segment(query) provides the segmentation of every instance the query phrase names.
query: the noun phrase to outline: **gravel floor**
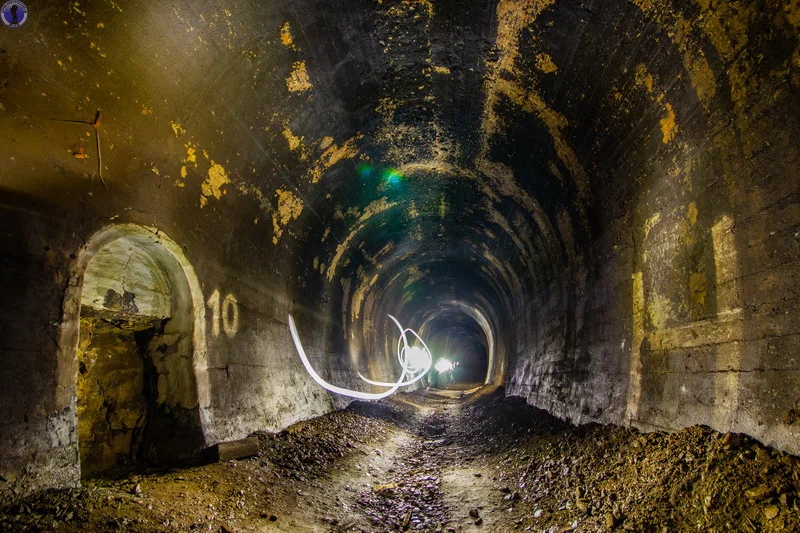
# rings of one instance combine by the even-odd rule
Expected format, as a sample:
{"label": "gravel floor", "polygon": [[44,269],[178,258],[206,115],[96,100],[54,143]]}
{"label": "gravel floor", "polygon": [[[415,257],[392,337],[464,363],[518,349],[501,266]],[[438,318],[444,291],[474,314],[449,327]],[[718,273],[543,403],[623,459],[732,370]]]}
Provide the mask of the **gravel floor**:
{"label": "gravel floor", "polygon": [[378,403],[355,402],[347,409],[301,423],[276,434],[258,433],[261,451],[258,457],[167,471],[142,471],[117,480],[91,480],[81,488],[45,491],[0,512],[0,531],[124,531],[128,532],[189,531],[235,532],[240,531],[530,531],[551,533],[569,531],[632,531],[653,532],[702,531],[800,531],[797,491],[800,486],[800,459],[771,450],[742,435],[718,433],[699,426],[671,434],[638,432],[620,427],[593,425],[574,427],[529,406],[519,398],[503,398],[503,390],[482,389],[476,393],[430,391],[398,395]]}

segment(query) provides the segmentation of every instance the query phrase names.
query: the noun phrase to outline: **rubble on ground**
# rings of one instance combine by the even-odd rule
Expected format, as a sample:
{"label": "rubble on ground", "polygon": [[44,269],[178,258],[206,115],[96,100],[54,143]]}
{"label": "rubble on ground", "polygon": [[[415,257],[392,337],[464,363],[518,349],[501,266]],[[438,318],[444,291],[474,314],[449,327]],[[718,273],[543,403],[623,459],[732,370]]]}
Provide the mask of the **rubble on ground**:
{"label": "rubble on ground", "polygon": [[[44,491],[0,511],[0,531],[59,531],[191,532],[296,531],[301,526],[309,531],[529,531],[540,533],[575,531],[654,532],[706,531],[781,532],[800,531],[800,458],[772,450],[743,435],[719,433],[705,427],[692,427],[673,433],[641,433],[632,429],[594,424],[575,427],[525,403],[521,398],[504,398],[502,389],[461,400],[426,392],[401,395],[376,403],[354,402],[350,408],[297,424],[279,433],[257,432],[261,452],[255,457],[170,470],[133,472],[125,478],[88,480],[81,488]],[[462,490],[476,497],[470,502],[447,499],[445,478],[454,471],[465,472]]]}

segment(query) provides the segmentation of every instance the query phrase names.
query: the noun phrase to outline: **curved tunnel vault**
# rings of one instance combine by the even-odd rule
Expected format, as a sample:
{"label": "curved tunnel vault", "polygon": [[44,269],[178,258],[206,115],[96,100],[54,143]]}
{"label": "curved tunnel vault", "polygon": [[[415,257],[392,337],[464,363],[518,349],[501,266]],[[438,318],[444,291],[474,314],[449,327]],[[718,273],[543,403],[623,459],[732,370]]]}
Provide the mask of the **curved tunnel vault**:
{"label": "curved tunnel vault", "polygon": [[[396,376],[392,315],[474,360],[486,360],[485,383],[505,384],[507,392],[563,418],[672,429],[699,423],[748,433],[797,454],[800,431],[792,415],[800,398],[797,358],[798,260],[798,86],[800,82],[800,18],[796,1],[506,0],[482,3],[451,0],[301,1],[172,4],[146,2],[134,13],[108,5],[44,7],[35,32],[4,34],[0,55],[0,128],[13,142],[14,158],[4,163],[2,216],[8,227],[25,228],[6,237],[6,247],[40,270],[33,278],[8,265],[6,279],[51,279],[42,306],[26,303],[20,308],[56,328],[74,252],[110,219],[163,228],[198,271],[192,305],[204,318],[194,326],[210,332],[199,401],[207,443],[286,425],[341,405],[309,380],[292,350],[285,316],[294,315],[312,363],[326,378],[344,386],[366,388],[355,372],[380,381]],[[71,398],[62,359],[48,340],[24,339],[8,351],[49,354],[36,364],[60,386],[46,393],[22,370],[7,379],[13,391],[31,389],[43,415],[8,415],[0,423],[25,434],[56,425],[70,435]],[[92,150],[91,126],[61,121],[93,116],[101,108],[102,164]],[[235,302],[238,328],[228,333],[211,314],[215,302]],[[39,443],[41,457],[72,453],[74,438]],[[8,288],[22,302],[30,302],[34,281]],[[0,455],[20,458],[23,439],[9,439]],[[9,339],[22,339],[27,323],[11,324]],[[107,189],[96,180],[99,163]]]}

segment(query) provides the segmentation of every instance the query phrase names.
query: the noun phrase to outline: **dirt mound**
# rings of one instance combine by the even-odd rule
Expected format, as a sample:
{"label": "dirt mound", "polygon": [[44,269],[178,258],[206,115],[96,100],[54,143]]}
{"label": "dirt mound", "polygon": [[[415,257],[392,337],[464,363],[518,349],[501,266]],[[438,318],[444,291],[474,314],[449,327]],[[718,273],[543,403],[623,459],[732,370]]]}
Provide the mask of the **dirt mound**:
{"label": "dirt mound", "polygon": [[[291,471],[289,475],[303,482],[308,476],[317,476],[323,467],[344,456],[358,445],[382,438],[386,433],[387,423],[381,417],[364,414],[349,409],[328,414],[321,417],[298,423],[279,433],[257,432],[252,435],[259,437],[262,459]],[[376,405],[373,411],[383,413],[392,411],[390,407]]]}
{"label": "dirt mound", "polygon": [[670,434],[658,432],[643,434],[631,429],[593,424],[579,427],[572,426],[528,405],[521,398],[503,398],[500,392],[481,399],[462,411],[459,426],[470,431],[461,431],[457,438],[467,449],[491,454],[489,459],[498,488],[508,493],[507,508],[516,528],[538,531],[592,530],[667,531],[800,531],[797,492],[800,481],[800,459],[768,448],[746,436],[737,434],[721,434],[706,427],[692,427]]}
{"label": "dirt mound", "polygon": [[387,422],[346,411],[339,411],[296,424],[279,433],[257,432],[261,449],[259,456],[239,461],[230,461],[183,469],[138,472],[119,480],[99,479],[86,482],[83,488],[42,491],[0,511],[0,531],[50,531],[82,533],[88,531],[120,531],[142,533],[173,531],[207,531],[227,533],[253,527],[264,527],[293,507],[309,488],[319,484],[318,479],[329,471],[331,464],[346,457],[357,455],[372,442],[381,440],[390,426]]}

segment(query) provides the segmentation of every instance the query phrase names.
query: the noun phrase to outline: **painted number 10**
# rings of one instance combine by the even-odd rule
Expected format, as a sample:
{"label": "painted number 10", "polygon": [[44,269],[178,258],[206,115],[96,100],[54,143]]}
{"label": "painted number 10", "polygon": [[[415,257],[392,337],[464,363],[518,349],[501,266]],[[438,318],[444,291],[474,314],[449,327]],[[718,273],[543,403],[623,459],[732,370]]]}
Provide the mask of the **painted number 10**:
{"label": "painted number 10", "polygon": [[212,317],[212,335],[217,338],[220,334],[220,321],[225,334],[229,337],[234,337],[238,331],[239,319],[238,303],[232,294],[228,294],[222,301],[220,306],[220,294],[219,290],[215,290],[207,301],[207,306],[211,309]]}

